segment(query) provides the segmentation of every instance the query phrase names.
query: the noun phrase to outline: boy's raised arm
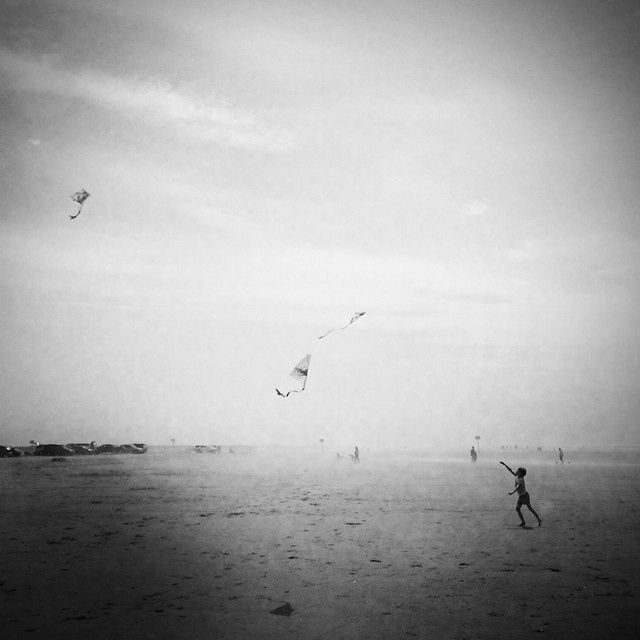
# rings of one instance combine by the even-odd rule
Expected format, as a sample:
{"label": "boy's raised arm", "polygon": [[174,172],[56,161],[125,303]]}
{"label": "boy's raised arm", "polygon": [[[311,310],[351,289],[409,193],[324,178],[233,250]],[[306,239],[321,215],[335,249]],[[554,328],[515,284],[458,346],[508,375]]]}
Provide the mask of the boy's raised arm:
{"label": "boy's raised arm", "polygon": [[511,474],[515,476],[516,475],[511,468],[502,461],[499,461],[499,464],[503,465]]}

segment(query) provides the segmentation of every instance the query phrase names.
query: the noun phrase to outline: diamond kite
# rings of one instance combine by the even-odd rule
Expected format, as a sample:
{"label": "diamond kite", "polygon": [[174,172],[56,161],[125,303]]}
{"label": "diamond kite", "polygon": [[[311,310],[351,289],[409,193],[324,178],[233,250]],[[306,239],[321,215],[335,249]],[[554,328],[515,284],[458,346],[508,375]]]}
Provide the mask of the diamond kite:
{"label": "diamond kite", "polygon": [[75,215],[70,215],[70,219],[74,219],[78,217],[81,212],[84,203],[91,194],[84,189],[82,189],[69,196],[73,201],[78,203],[78,209]]}
{"label": "diamond kite", "polygon": [[284,393],[276,388],[277,395],[286,398],[291,393],[295,393],[304,391],[306,384],[310,362],[311,354],[307,354],[304,358],[300,360],[290,373],[289,375],[297,380],[302,380],[302,387],[299,389],[294,389]]}

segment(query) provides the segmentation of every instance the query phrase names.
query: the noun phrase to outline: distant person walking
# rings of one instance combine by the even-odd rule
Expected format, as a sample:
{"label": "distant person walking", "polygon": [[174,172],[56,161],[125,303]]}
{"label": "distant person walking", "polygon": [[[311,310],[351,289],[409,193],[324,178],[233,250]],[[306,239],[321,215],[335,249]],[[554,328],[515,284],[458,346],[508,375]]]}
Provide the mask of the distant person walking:
{"label": "distant person walking", "polygon": [[507,465],[502,461],[498,462],[503,465],[511,474],[515,476],[515,488],[512,492],[508,492],[508,495],[518,492],[518,499],[516,509],[521,522],[519,526],[522,527],[527,526],[520,508],[524,505],[526,505],[531,513],[535,516],[538,522],[538,526],[541,526],[542,522],[538,514],[531,506],[529,493],[526,491],[524,477],[527,473],[525,468],[519,467],[515,473],[508,465]]}
{"label": "distant person walking", "polygon": [[357,444],[354,449],[353,460],[354,463],[359,463],[359,450]]}
{"label": "distant person walking", "polygon": [[477,459],[477,453],[475,450],[474,446],[472,446],[470,453],[472,463],[476,463]]}
{"label": "distant person walking", "polygon": [[562,464],[564,461],[564,453],[562,449],[560,447],[558,450],[559,459]]}

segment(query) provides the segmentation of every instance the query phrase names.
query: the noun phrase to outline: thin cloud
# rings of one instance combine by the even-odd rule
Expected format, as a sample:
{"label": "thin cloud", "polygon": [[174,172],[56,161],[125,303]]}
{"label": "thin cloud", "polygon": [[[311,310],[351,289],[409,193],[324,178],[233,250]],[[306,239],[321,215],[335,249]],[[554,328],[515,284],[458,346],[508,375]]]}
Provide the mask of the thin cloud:
{"label": "thin cloud", "polygon": [[514,265],[524,269],[535,270],[538,283],[554,283],[559,286],[573,290],[589,290],[598,289],[610,284],[623,285],[633,289],[635,280],[640,272],[640,243],[632,237],[613,233],[607,234],[584,234],[571,238],[552,238],[526,239],[518,245],[506,251],[506,257]]}
{"label": "thin cloud", "polygon": [[211,142],[223,143],[232,146],[261,146],[276,149],[288,145],[283,135],[268,128],[266,124],[252,114],[237,108],[224,100],[212,98],[203,99],[193,92],[179,91],[166,80],[159,78],[119,77],[88,69],[71,70],[62,67],[49,57],[37,59],[21,56],[7,50],[0,52],[0,74],[7,76],[17,90],[57,95],[64,98],[77,100],[109,108],[129,117],[141,118],[157,125],[177,125],[180,131]]}
{"label": "thin cloud", "polygon": [[489,211],[490,207],[485,201],[479,200],[473,200],[466,203],[463,209],[464,215],[468,217],[479,217],[485,214]]}

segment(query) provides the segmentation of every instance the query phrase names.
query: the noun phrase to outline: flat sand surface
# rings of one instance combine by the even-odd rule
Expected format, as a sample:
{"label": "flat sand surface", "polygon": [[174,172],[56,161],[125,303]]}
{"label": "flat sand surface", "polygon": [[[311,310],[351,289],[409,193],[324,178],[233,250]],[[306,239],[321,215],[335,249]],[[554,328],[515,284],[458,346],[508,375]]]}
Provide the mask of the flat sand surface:
{"label": "flat sand surface", "polygon": [[[483,453],[475,466],[464,456],[447,460],[363,452],[360,465],[329,454],[257,451],[249,455],[200,455],[179,447],[151,450],[147,455],[77,457],[61,462],[31,457],[0,460],[1,512],[0,628],[2,638],[187,638],[228,639],[525,638],[541,632],[552,638],[640,638],[640,545],[639,466],[630,459],[623,464],[596,457],[556,465],[550,454],[501,452],[508,465],[528,467],[527,487],[544,523],[540,528],[525,508],[529,528],[518,528],[512,476],[496,463],[500,455]],[[269,612],[287,602],[294,609],[288,617]]]}

